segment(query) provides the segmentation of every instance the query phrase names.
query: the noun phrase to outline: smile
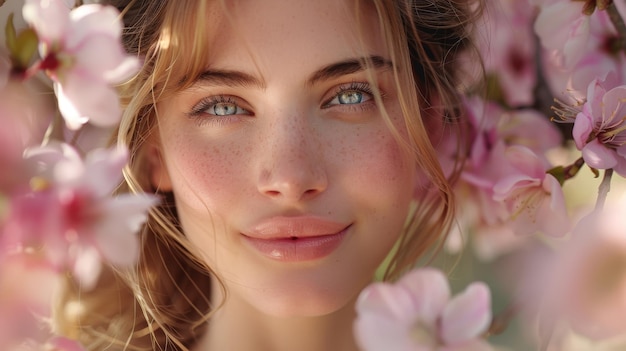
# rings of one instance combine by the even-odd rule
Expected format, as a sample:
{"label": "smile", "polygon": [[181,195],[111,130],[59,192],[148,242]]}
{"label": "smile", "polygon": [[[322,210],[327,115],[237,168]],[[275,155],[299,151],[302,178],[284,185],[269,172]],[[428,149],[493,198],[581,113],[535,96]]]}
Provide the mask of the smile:
{"label": "smile", "polygon": [[279,217],[261,223],[255,227],[247,234],[242,234],[244,241],[261,254],[274,260],[286,262],[296,262],[320,259],[329,255],[338,248],[351,225],[343,225],[327,221],[309,218],[299,218]]}

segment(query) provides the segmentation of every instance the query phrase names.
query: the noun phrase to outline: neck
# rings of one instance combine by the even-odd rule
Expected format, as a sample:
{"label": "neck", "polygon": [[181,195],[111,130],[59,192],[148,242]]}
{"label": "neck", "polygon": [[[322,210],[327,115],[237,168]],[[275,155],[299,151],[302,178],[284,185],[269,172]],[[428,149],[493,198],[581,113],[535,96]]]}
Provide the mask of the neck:
{"label": "neck", "polygon": [[[236,351],[290,351],[294,350],[307,351],[357,350],[353,335],[352,327],[355,316],[353,300],[341,309],[326,315],[310,317],[283,317],[271,316],[259,311],[244,301],[234,296],[229,296],[221,308],[217,310],[210,320],[206,334],[196,347],[195,351],[231,350]],[[220,295],[213,291],[213,297]]]}

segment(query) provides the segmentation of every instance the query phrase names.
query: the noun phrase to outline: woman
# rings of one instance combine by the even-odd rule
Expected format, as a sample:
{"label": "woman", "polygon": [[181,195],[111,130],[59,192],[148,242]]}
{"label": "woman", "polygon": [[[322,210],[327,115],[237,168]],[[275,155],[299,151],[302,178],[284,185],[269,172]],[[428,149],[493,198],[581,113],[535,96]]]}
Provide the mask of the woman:
{"label": "woman", "polygon": [[115,4],[124,13],[126,48],[146,61],[141,72],[120,90],[126,107],[116,140],[132,150],[123,191],[159,193],[162,198],[142,232],[143,250],[139,266],[134,271],[111,271],[91,293],[69,288],[64,305],[77,303],[81,309],[63,309],[58,318],[65,333],[76,333],[91,350],[357,350],[352,333],[355,299],[387,255],[393,255],[384,277],[393,279],[410,267],[447,232],[454,208],[449,182],[439,165],[434,148],[443,129],[459,127],[456,54],[467,45],[468,28],[473,17],[470,2],[447,0],[413,1],[323,1],[238,0],[234,1],[137,1]]}

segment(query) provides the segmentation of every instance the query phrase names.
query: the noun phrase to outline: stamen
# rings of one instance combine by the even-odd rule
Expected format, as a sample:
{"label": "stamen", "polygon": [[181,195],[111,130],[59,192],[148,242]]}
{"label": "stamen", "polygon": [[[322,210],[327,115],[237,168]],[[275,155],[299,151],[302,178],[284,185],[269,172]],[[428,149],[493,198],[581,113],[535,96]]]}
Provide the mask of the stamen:
{"label": "stamen", "polygon": [[551,106],[551,110],[555,113],[558,118],[559,119],[553,118],[551,120],[558,123],[573,123],[576,117],[582,110],[582,106],[584,103],[584,101],[576,100],[576,104],[574,105],[569,104],[557,98],[554,98],[555,105]]}

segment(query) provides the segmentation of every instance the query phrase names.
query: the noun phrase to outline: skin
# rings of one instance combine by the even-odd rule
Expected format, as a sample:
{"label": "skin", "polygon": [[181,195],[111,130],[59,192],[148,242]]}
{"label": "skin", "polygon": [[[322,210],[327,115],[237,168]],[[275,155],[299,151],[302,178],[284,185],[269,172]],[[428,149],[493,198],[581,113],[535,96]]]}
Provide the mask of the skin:
{"label": "skin", "polygon": [[[206,23],[211,36],[207,46],[211,53],[207,77],[158,105],[158,140],[154,140],[152,182],[162,189],[174,191],[178,211],[184,231],[226,286],[229,294],[225,300],[217,288],[212,293],[212,302],[226,302],[213,316],[205,338],[197,345],[196,350],[356,350],[352,336],[353,304],[361,289],[371,281],[373,273],[400,235],[418,179],[415,163],[399,146],[390,131],[372,94],[360,90],[368,84],[368,76],[373,75],[382,94],[382,101],[394,124],[403,132],[402,120],[388,62],[368,71],[361,67],[355,72],[319,76],[320,69],[351,59],[374,55],[388,61],[389,56],[380,34],[375,12],[361,4],[363,28],[356,26],[352,1],[325,0],[321,1],[242,1],[227,1],[227,15],[219,4],[211,8]],[[262,255],[242,239],[242,233],[262,220],[276,216],[305,216],[314,216],[351,226],[339,247],[323,258],[301,262],[280,262]],[[197,104],[217,96],[221,104]],[[214,112],[234,111],[235,115],[215,117]],[[354,97],[356,104],[338,104],[339,100],[345,102]],[[217,71],[229,79],[215,79]],[[235,71],[239,79],[232,80]]]}

